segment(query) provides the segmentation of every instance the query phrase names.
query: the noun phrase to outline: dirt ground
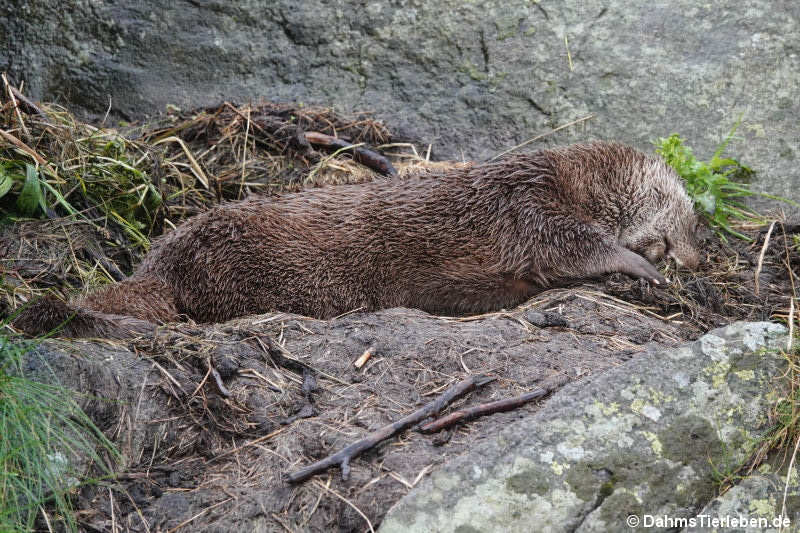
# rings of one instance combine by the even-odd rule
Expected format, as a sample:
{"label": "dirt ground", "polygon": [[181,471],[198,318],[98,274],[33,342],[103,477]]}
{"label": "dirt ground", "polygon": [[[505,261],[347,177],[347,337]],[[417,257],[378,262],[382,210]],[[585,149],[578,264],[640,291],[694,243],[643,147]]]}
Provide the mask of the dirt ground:
{"label": "dirt ground", "polygon": [[[364,531],[377,527],[390,507],[427,474],[519,418],[546,407],[546,401],[534,402],[514,410],[483,417],[437,434],[425,435],[410,429],[353,459],[350,480],[343,481],[337,466],[300,484],[289,484],[283,476],[332,453],[433,400],[455,382],[478,373],[496,380],[456,401],[444,411],[510,397],[544,386],[553,390],[572,380],[586,380],[645,351],[693,339],[711,328],[740,319],[762,320],[786,317],[792,276],[799,275],[800,258],[792,235],[798,226],[778,223],[765,247],[766,228],[752,231],[754,242],[733,241],[726,245],[709,233],[703,247],[708,257],[698,273],[666,271],[672,285],[659,290],[620,276],[544,292],[517,309],[474,317],[436,317],[417,310],[394,309],[371,313],[352,313],[327,322],[286,314],[263,315],[207,327],[184,324],[165,327],[152,337],[114,343],[48,341],[41,349],[66,384],[91,395],[84,401],[87,412],[120,447],[128,463],[115,480],[84,488],[75,496],[80,526],[87,531]],[[23,262],[24,237],[36,228],[21,225],[4,233],[0,248],[18,269],[38,269],[43,283],[49,275],[55,285],[70,275],[34,261]],[[352,363],[370,347],[375,355],[359,370]],[[223,396],[209,368],[216,368],[230,397]],[[39,259],[58,252],[58,239],[51,250],[38,249]],[[754,281],[763,249],[757,294]]]}

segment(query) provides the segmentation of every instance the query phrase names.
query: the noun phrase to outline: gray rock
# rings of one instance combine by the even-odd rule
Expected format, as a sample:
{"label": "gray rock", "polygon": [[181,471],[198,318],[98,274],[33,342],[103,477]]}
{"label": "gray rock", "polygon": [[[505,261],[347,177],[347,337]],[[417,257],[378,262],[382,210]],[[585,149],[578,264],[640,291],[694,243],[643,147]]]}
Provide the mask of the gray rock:
{"label": "gray rock", "polygon": [[731,469],[746,460],[763,428],[773,389],[769,382],[785,368],[786,362],[775,350],[786,340],[784,327],[770,323],[739,323],[709,333],[690,345],[648,354],[596,377],[589,383],[571,384],[555,394],[542,412],[512,425],[492,439],[441,468],[390,511],[381,528],[384,533],[416,531],[530,531],[534,523],[537,531],[627,531],[626,518],[632,515],[641,518],[645,515],[693,518],[714,495],[713,470]]}
{"label": "gray rock", "polygon": [[744,118],[731,152],[760,173],[758,188],[800,200],[795,163],[800,151],[800,55],[800,3],[792,0],[728,0],[700,5],[691,0],[664,2],[610,0],[605,2],[513,0],[367,3],[344,0],[249,2],[143,0],[139,2],[37,0],[0,3],[0,31],[5,41],[0,67],[36,97],[61,101],[103,117],[111,99],[113,116],[130,118],[164,109],[167,103],[187,108],[226,100],[274,99],[372,110],[404,134],[421,137],[439,156],[481,159],[591,112],[596,118],[547,139],[561,144],[594,137],[619,140],[652,151],[651,140],[677,131],[706,159],[741,114]]}
{"label": "gray rock", "polygon": [[[772,473],[769,465],[762,465],[758,472],[744,479],[722,495],[714,499],[695,518],[695,523],[682,530],[685,533],[721,533],[775,533],[779,531],[792,532],[800,531],[800,489],[797,470],[794,466],[787,482],[786,473]],[[784,502],[784,489],[786,498]]]}
{"label": "gray rock", "polygon": [[540,312],[532,310],[528,310],[524,314],[525,319],[535,326],[542,327],[569,327],[569,323],[563,316],[558,313],[552,312]]}

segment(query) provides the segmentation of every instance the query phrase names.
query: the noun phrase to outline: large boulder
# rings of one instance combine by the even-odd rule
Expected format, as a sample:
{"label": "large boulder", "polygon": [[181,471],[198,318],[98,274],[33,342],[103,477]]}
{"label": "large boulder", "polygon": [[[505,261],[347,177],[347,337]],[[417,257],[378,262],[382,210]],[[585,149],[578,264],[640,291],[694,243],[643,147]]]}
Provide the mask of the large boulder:
{"label": "large boulder", "polygon": [[390,511],[381,528],[381,532],[528,532],[535,523],[537,531],[562,532],[636,531],[636,527],[649,526],[652,531],[673,530],[670,523],[645,522],[649,517],[694,518],[715,495],[715,474],[731,473],[746,461],[766,427],[766,411],[774,400],[775,380],[786,368],[786,358],[776,350],[786,342],[784,327],[770,323],[737,323],[705,335],[691,345],[650,353],[593,378],[590,383],[566,386],[549,401],[545,410],[511,425],[494,438],[475,447],[469,453],[445,464]]}
{"label": "large boulder", "polygon": [[800,484],[796,465],[791,466],[790,474],[772,472],[768,464],[764,464],[753,474],[744,478],[723,494],[711,501],[681,532],[686,533],[717,533],[726,532],[747,533],[779,533],[783,531],[798,531],[800,527]]}
{"label": "large boulder", "polygon": [[102,117],[111,103],[112,116],[130,119],[161,110],[169,103],[184,108],[224,100],[273,99],[332,105],[347,109],[371,109],[402,133],[433,144],[434,155],[480,160],[558,125],[594,112],[595,117],[546,140],[562,143],[594,137],[619,140],[650,150],[652,139],[679,131],[706,158],[740,116],[744,117],[733,152],[760,173],[758,188],[800,200],[796,168],[800,139],[796,116],[800,116],[800,4],[790,0],[729,0],[701,5],[689,0],[654,3],[650,1],[556,2],[517,0],[368,3],[343,0],[298,2],[290,0],[257,3],[145,0],[128,4],[105,0],[42,0],[0,4],[0,32],[6,40],[0,66],[37,98],[55,99]]}

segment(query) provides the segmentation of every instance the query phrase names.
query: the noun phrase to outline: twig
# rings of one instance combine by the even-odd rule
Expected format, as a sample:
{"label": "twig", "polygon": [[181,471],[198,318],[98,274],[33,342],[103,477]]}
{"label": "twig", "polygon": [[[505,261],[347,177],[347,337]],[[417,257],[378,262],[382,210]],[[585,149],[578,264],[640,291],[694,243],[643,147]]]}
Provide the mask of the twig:
{"label": "twig", "polygon": [[89,244],[84,246],[82,250],[87,257],[93,262],[99,264],[101,268],[105,270],[108,275],[116,281],[121,281],[127,277],[119,268],[116,264],[111,261],[104,254],[95,240],[93,239]]}
{"label": "twig", "polygon": [[786,508],[786,503],[790,479],[793,467],[798,450],[798,447],[800,447],[800,437],[798,437],[787,471],[787,473],[783,496],[782,506],[780,515],[780,519],[786,516],[785,512]]}
{"label": "twig", "polygon": [[0,136],[1,136],[16,146],[21,150],[27,153],[38,163],[42,166],[55,177],[57,177],[56,173],[49,165],[45,159],[34,150],[17,138],[4,130],[0,129]]}
{"label": "twig", "polygon": [[114,504],[113,496],[111,487],[107,487],[109,496],[111,516],[111,527],[112,533],[116,533],[117,530],[116,523]]}
{"label": "twig", "polygon": [[18,104],[11,86],[6,77],[5,73],[1,73],[0,76],[2,79],[7,90],[8,95],[12,103],[17,119],[24,134],[26,138],[30,135],[29,131],[25,125],[20,112]]}
{"label": "twig", "polygon": [[209,364],[209,368],[212,375],[214,379],[218,389],[221,395],[227,398],[231,396],[231,392],[227,389],[223,383],[222,378],[218,371],[214,367]]}
{"label": "twig", "polygon": [[171,136],[157,141],[152,145],[155,145],[167,142],[175,142],[182,148],[189,161],[189,166],[192,172],[195,176],[208,191],[209,187],[209,180],[189,149],[183,140],[175,136]]}
{"label": "twig", "polygon": [[237,196],[237,199],[241,199],[244,186],[245,182],[245,176],[247,157],[247,144],[249,135],[251,120],[251,109],[248,105],[247,110],[247,117],[245,134],[243,146],[242,151],[242,156],[241,177],[239,189]]}
{"label": "twig", "polygon": [[339,494],[334,490],[324,485],[320,482],[315,480],[316,484],[326,491],[330,492],[352,508],[366,521],[368,526],[371,533],[374,533],[374,529],[372,524],[368,517],[354,504]]}
{"label": "twig", "polygon": [[151,533],[151,531],[146,520],[145,519],[140,509],[137,505],[128,491],[128,490],[123,487],[122,490],[127,497],[131,504],[135,510],[144,528],[146,533]]}
{"label": "twig", "polygon": [[508,398],[482,404],[458,410],[422,426],[418,429],[422,433],[433,433],[450,427],[458,423],[462,423],[483,416],[515,409],[535,399],[541,398],[559,386],[557,383],[553,385],[535,390],[512,398]]}
{"label": "twig", "polygon": [[277,342],[268,335],[263,335],[254,331],[244,330],[247,333],[260,340],[266,341],[267,352],[272,358],[276,365],[296,372],[302,374],[304,370],[308,370],[318,374],[326,378],[345,386],[352,385],[336,377],[297,359],[283,346]]}
{"label": "twig", "polygon": [[764,243],[760,252],[754,276],[754,293],[757,297],[759,294],[759,277],[761,272],[766,251],[769,244],[771,234],[777,221],[773,220],[769,228],[765,237]]}
{"label": "twig", "polygon": [[363,311],[367,309],[364,305],[360,307],[347,311],[330,319],[329,321],[332,321],[341,318],[345,316]]}
{"label": "twig", "polygon": [[48,517],[47,514],[42,506],[39,506],[39,508],[47,526],[49,533],[53,533],[53,529],[51,525]]}
{"label": "twig", "polygon": [[270,439],[275,436],[286,430],[286,427],[282,427],[264,436],[260,437],[242,445],[233,448],[217,455],[208,460],[210,462],[215,461],[248,447],[253,446],[260,443]]}
{"label": "twig", "polygon": [[415,481],[410,482],[395,472],[391,471],[388,472],[389,476],[393,478],[405,486],[409,489],[413,489],[422,478],[426,474],[433,468],[433,464],[429,464],[422,469],[417,475],[414,480]]}
{"label": "twig", "polygon": [[231,501],[234,498],[229,498],[208,507],[189,518],[168,531],[167,533],[173,533],[179,529],[187,525],[197,518],[205,514],[213,509]]}
{"label": "twig", "polygon": [[158,368],[184,395],[186,394],[179,382],[164,368],[157,362],[151,358],[150,362]]}
{"label": "twig", "polygon": [[280,524],[287,533],[296,533],[296,531],[288,526],[283,518],[281,518],[278,514],[273,512],[272,514],[271,512],[271,517],[279,524]]}
{"label": "twig", "polygon": [[305,132],[305,139],[312,144],[340,150],[352,150],[354,160],[384,175],[395,177],[399,174],[388,159],[382,155],[372,150],[359,146],[354,145],[341,139],[317,132]]}
{"label": "twig", "polygon": [[568,40],[566,33],[564,35],[564,40],[565,46],[568,62],[569,69],[572,73],[573,69],[574,71],[572,59],[569,47]]}
{"label": "twig", "polygon": [[464,361],[464,355],[465,355],[474,351],[478,350],[479,349],[473,347],[460,354],[460,362],[462,367],[467,374],[471,374],[471,371],[467,366]]}
{"label": "twig", "polygon": [[788,318],[789,320],[789,329],[787,345],[786,349],[787,353],[791,353],[793,337],[794,323],[795,318],[794,315],[794,295],[790,295],[790,306]]}
{"label": "twig", "polygon": [[206,382],[211,372],[212,367],[211,366],[209,362],[208,367],[208,369],[206,373],[201,381],[196,387],[189,397],[189,399],[193,398],[197,393],[197,392],[201,390],[203,386]]}
{"label": "twig", "polygon": [[319,461],[286,476],[289,483],[299,483],[318,473],[322,472],[334,465],[339,465],[343,480],[348,480],[350,470],[349,461],[360,454],[411,426],[439,412],[447,405],[459,397],[494,380],[486,376],[480,375],[474,375],[448,388],[440,397],[414,412],[369,434],[366,437]]}
{"label": "twig", "polygon": [[590,114],[562,125],[548,132],[538,135],[496,155],[486,162],[491,162],[509,153],[536,141],[544,137],[548,136],[568,127],[572,126],[590,119],[596,116],[592,113]]}
{"label": "twig", "polygon": [[9,85],[11,91],[16,98],[23,109],[27,113],[33,115],[41,115],[42,117],[46,117],[46,114],[35,104],[29,99],[11,85]]}
{"label": "twig", "polygon": [[109,102],[107,110],[101,123],[101,125],[105,125],[105,123],[109,115],[112,108],[112,99],[111,95],[107,95],[109,96]]}
{"label": "twig", "polygon": [[[324,492],[320,492],[315,502],[310,511],[303,522],[302,526],[305,527],[312,518],[314,513],[318,507],[322,499]],[[325,487],[327,490],[330,486],[332,479],[331,477],[328,477]]]}
{"label": "twig", "polygon": [[[782,223],[782,229],[784,240],[785,264],[788,274],[791,287],[789,317],[789,338],[787,342],[787,353],[791,353],[793,340],[794,308],[794,301],[797,297],[797,289],[795,283],[795,277],[792,269],[791,258],[789,251],[787,232],[787,228],[785,224]],[[800,310],[798,310],[798,322],[800,325]]]}

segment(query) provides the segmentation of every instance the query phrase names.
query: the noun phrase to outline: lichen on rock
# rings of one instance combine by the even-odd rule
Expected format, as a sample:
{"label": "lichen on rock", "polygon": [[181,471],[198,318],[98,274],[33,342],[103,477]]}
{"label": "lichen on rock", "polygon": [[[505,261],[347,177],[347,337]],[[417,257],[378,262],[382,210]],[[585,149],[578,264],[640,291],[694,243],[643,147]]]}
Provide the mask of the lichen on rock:
{"label": "lichen on rock", "polygon": [[[686,518],[695,516],[715,495],[714,473],[729,471],[741,464],[753,450],[755,439],[764,432],[762,415],[771,403],[768,394],[787,363],[777,350],[786,337],[784,327],[770,323],[737,323],[711,332],[687,346],[647,354],[592,379],[590,383],[573,384],[559,391],[542,411],[507,428],[496,439],[445,465],[392,509],[383,524],[381,531],[457,531],[463,524],[484,531],[529,531],[533,523],[539,531],[618,531],[627,529],[625,520],[630,514]],[[436,490],[436,498],[431,498],[431,487],[441,487],[443,479],[451,490]]]}

